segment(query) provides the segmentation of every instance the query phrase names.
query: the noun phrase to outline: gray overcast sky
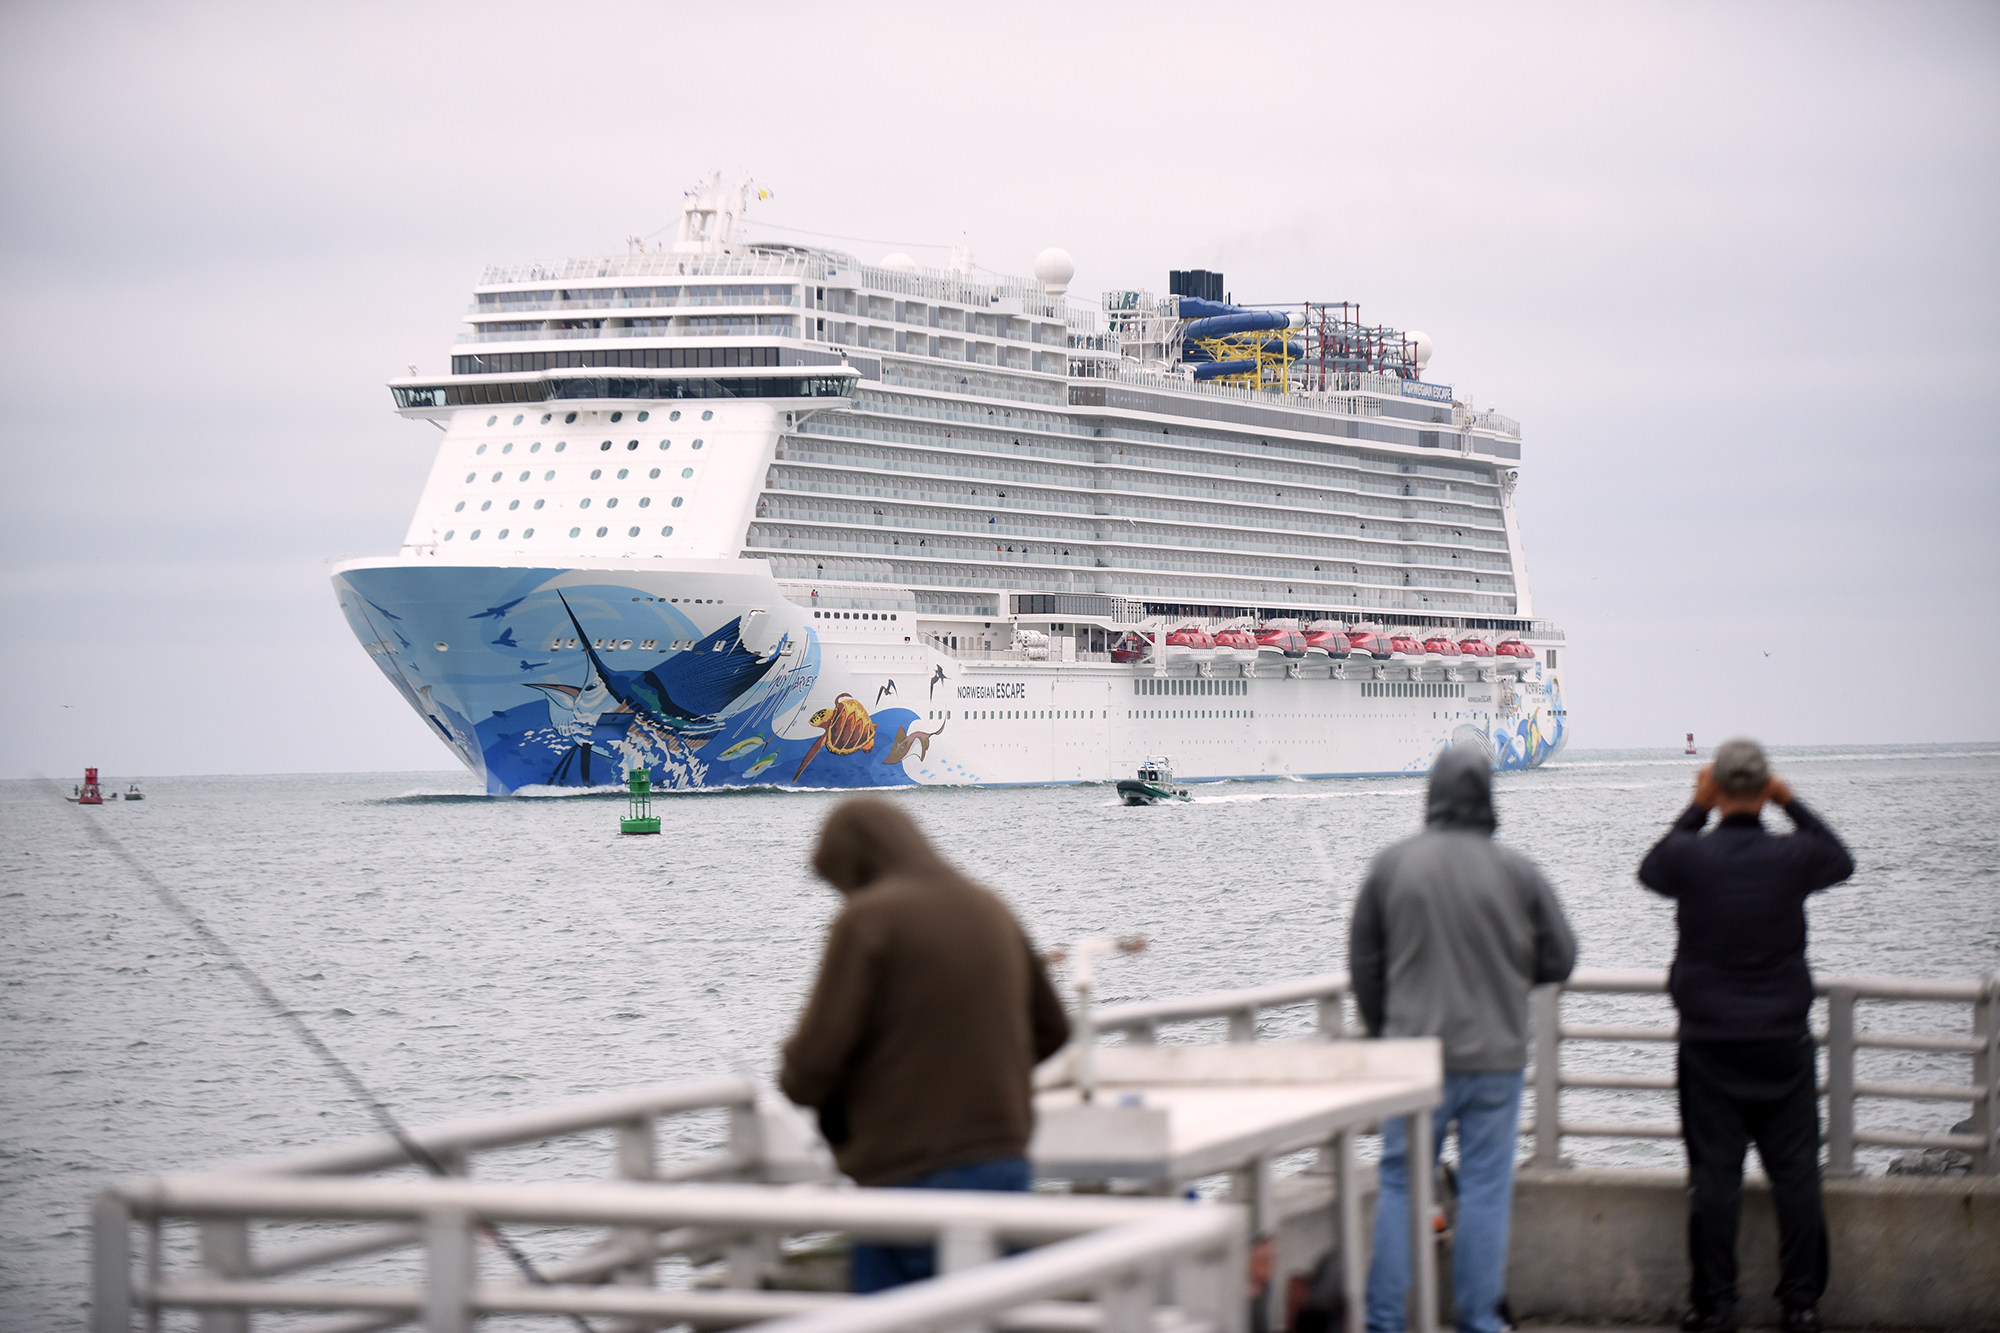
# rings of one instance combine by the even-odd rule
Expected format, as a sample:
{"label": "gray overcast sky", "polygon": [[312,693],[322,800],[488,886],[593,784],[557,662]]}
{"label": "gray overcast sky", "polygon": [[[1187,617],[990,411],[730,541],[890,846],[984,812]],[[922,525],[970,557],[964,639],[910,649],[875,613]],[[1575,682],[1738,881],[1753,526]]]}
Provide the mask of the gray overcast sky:
{"label": "gray overcast sky", "polygon": [[1110,6],[618,5],[169,6],[12,3],[0,15],[5,53],[4,410],[0,596],[12,641],[0,687],[0,774],[142,774],[450,767],[451,761],[352,641],[326,582],[330,559],[395,551],[439,436],[393,416],[383,382],[410,362],[440,372],[481,265],[609,252],[676,219],[681,191],[711,167],[749,170],[777,196],[752,214],[774,240],[831,232],[866,260],[909,245],[971,244],[983,266],[1025,274],[1044,245],[1070,249],[1084,302],[1106,287],[1162,287],[1169,267],[1220,267],[1238,300],[1359,299],[1366,316],[1433,335],[1432,377],[1525,423],[1521,509],[1537,611],[1566,628],[1575,745],[1656,745],[1744,730],[1784,744],[2000,739],[2000,703],[1977,681],[2000,655],[2000,400],[2000,6],[1935,4]]}

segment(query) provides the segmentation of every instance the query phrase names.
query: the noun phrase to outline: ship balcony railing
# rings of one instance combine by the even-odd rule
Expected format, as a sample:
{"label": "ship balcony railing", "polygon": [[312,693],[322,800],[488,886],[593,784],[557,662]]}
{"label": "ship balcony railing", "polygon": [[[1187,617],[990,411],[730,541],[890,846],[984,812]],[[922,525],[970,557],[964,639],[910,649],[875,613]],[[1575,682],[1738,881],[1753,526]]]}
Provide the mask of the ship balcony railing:
{"label": "ship balcony railing", "polygon": [[555,283],[629,277],[698,279],[749,277],[788,277],[802,280],[823,281],[841,269],[854,267],[853,257],[837,252],[798,254],[697,255],[647,252],[587,259],[572,259],[559,264],[530,264],[486,267],[477,286],[493,286],[529,283]]}
{"label": "ship balcony railing", "polygon": [[803,336],[796,324],[774,322],[766,324],[701,327],[672,326],[666,327],[631,327],[561,330],[485,331],[457,335],[457,344],[478,344],[498,342],[635,339],[668,339],[726,337],[780,338],[798,340]]}
{"label": "ship balcony railing", "polygon": [[[1855,1175],[1857,1147],[1939,1149],[1967,1154],[1977,1174],[2000,1175],[2000,971],[1973,978],[1930,979],[1878,976],[1819,976],[1813,984],[1821,1002],[1814,1042],[1825,1051],[1821,1095],[1827,1175]],[[1569,1165],[1562,1153],[1564,1138],[1678,1140],[1682,1127],[1674,1120],[1573,1119],[1562,1112],[1566,1089],[1582,1094],[1649,1092],[1665,1097],[1675,1090],[1672,1062],[1644,1059],[1643,1051],[1668,1049],[1678,1040],[1671,1009],[1662,1004],[1668,975],[1661,969],[1579,969],[1564,983],[1536,988],[1529,1004],[1533,1064],[1526,1073],[1536,1112],[1519,1129],[1533,1144],[1532,1165],[1554,1168]],[[1099,1033],[1122,1033],[1126,1041],[1150,1043],[1169,1025],[1222,1021],[1231,1043],[1294,1034],[1304,1025],[1285,1011],[1310,1004],[1309,1031],[1324,1040],[1352,1039],[1366,1035],[1346,1008],[1351,991],[1348,973],[1331,973],[1257,987],[1096,1010],[1094,1024]],[[1864,1101],[1970,1106],[1968,1130],[1861,1125],[1856,1106]],[[1952,1006],[1971,1020],[1954,1032],[1929,1023],[1921,1033],[1856,1024],[1862,1005],[1871,1014],[1889,1014],[1897,1022],[1908,1005]],[[1897,1078],[1867,1076],[1857,1062],[1861,1051],[1901,1053]],[[1578,1068],[1568,1057],[1581,1050],[1611,1053],[1611,1067]],[[1580,1003],[1615,1022],[1578,1022],[1564,1017]],[[1942,1061],[1969,1057],[1969,1077],[1951,1075]]]}
{"label": "ship balcony railing", "polygon": [[605,310],[616,309],[682,311],[690,309],[800,309],[801,300],[796,294],[789,298],[779,295],[766,295],[755,298],[687,297],[666,300],[658,299],[623,298],[596,300],[563,300],[538,302],[472,303],[465,308],[468,315],[504,319],[535,312]]}

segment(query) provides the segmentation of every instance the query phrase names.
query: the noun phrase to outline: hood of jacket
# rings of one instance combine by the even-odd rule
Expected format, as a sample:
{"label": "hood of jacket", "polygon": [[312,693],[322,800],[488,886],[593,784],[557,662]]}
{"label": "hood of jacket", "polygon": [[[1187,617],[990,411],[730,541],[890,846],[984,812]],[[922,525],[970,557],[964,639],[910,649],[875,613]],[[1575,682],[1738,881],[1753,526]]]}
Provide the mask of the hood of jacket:
{"label": "hood of jacket", "polygon": [[1442,752],[1433,767],[1429,781],[1426,826],[1433,829],[1460,829],[1492,834],[1498,823],[1493,809],[1491,781],[1492,761],[1481,747],[1470,745],[1452,745]]}
{"label": "hood of jacket", "polygon": [[840,803],[826,820],[810,863],[817,874],[846,896],[887,877],[909,875],[958,877],[930,845],[912,819],[894,803],[875,798],[857,798]]}

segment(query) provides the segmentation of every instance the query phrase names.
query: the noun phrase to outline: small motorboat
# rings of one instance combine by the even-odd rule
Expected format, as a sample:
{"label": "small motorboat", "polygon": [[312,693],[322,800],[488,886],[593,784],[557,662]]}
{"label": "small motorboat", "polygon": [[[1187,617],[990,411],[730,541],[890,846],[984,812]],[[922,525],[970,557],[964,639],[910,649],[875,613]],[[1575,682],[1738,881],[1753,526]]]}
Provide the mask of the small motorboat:
{"label": "small motorboat", "polygon": [[1135,631],[1128,631],[1113,643],[1109,651],[1111,659],[1114,663],[1129,664],[1143,660],[1150,650],[1150,642],[1145,636]]}
{"label": "small motorboat", "polygon": [[1267,628],[1259,629],[1256,635],[1259,657],[1298,660],[1306,656],[1306,644],[1303,636],[1297,629]]}
{"label": "small motorboat", "polygon": [[1492,645],[1482,638],[1472,636],[1460,641],[1458,646],[1461,656],[1485,660],[1494,658],[1495,653]]}
{"label": "small motorboat", "polygon": [[1147,759],[1138,769],[1135,778],[1120,780],[1117,784],[1117,792],[1126,805],[1151,805],[1166,801],[1191,801],[1191,795],[1187,788],[1175,785],[1171,760],[1163,757]]}
{"label": "small motorboat", "polygon": [[1215,657],[1216,641],[1205,631],[1195,625],[1185,625],[1168,634],[1165,641],[1165,652],[1167,661],[1209,661]]}
{"label": "small motorboat", "polygon": [[1388,660],[1392,655],[1389,638],[1379,633],[1370,631],[1352,631],[1348,635],[1354,656],[1366,656],[1376,660]]}
{"label": "small motorboat", "polygon": [[1231,626],[1217,632],[1213,637],[1215,661],[1254,662],[1258,652],[1257,639],[1249,630],[1240,626]]}
{"label": "small motorboat", "polygon": [[1308,629],[1304,635],[1307,652],[1311,656],[1325,657],[1335,660],[1345,660],[1352,651],[1351,643],[1345,635],[1330,629]]}
{"label": "small motorboat", "polygon": [[144,800],[144,794],[136,781],[129,784],[123,795],[123,799],[128,801]]}
{"label": "small motorboat", "polygon": [[1533,662],[1536,656],[1535,651],[1517,638],[1508,638],[1495,646],[1495,657],[1504,657]]}
{"label": "small motorboat", "polygon": [[1392,635],[1389,642],[1392,657],[1416,658],[1424,656],[1424,649],[1414,636],[1406,633]]}

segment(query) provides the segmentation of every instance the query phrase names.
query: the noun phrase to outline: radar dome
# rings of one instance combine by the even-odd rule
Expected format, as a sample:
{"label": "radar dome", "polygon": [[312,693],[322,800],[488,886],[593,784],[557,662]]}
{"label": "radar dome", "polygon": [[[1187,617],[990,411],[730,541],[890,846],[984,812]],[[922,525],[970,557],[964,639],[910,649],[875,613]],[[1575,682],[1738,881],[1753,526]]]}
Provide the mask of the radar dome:
{"label": "radar dome", "polygon": [[906,254],[895,253],[887,256],[883,259],[881,267],[896,272],[915,272],[918,266],[915,260]]}
{"label": "radar dome", "polygon": [[1412,348],[1416,366],[1420,372],[1426,367],[1433,353],[1433,341],[1427,333],[1412,330],[1405,335]]}
{"label": "radar dome", "polygon": [[1067,252],[1059,248],[1052,247],[1044,250],[1037,258],[1034,267],[1034,274],[1046,293],[1052,295],[1064,294],[1075,272],[1074,262]]}

